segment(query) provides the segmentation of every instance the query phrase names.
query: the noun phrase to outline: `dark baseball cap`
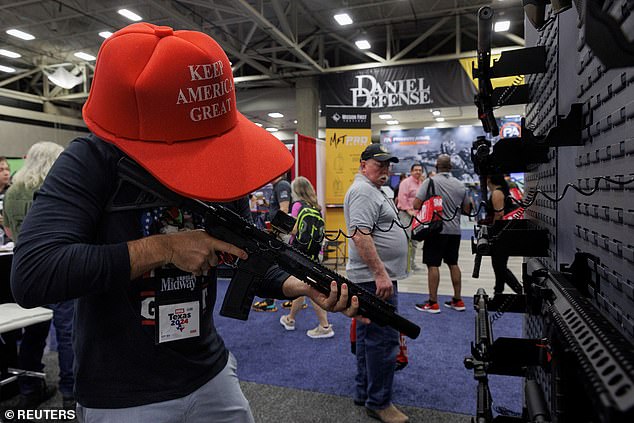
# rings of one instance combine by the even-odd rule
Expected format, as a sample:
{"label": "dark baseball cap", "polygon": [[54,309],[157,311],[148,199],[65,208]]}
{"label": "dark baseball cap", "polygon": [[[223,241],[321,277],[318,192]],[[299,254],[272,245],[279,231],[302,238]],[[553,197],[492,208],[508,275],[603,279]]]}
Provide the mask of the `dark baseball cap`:
{"label": "dark baseball cap", "polygon": [[373,159],[382,162],[386,161],[390,161],[394,163],[398,163],[399,159],[391,154],[383,145],[375,143],[368,145],[361,155],[361,160],[366,160]]}

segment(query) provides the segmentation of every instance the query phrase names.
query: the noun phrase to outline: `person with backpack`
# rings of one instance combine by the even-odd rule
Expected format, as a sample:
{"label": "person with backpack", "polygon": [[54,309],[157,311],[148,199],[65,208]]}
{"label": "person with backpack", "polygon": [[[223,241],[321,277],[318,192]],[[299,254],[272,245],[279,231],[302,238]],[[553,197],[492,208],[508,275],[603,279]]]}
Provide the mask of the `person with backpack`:
{"label": "person with backpack", "polygon": [[[292,197],[294,201],[291,210],[291,215],[296,218],[296,223],[292,232],[294,236],[291,240],[291,245],[314,260],[318,262],[324,235],[325,222],[321,214],[321,207],[318,203],[315,191],[310,181],[306,177],[298,176],[291,184]],[[317,327],[306,332],[307,336],[314,339],[334,337],[334,331],[327,317],[327,312],[311,301],[319,322]],[[300,310],[306,307],[304,303],[304,297],[300,297],[292,301],[289,315],[281,315],[280,324],[288,331],[295,330],[295,317]]]}

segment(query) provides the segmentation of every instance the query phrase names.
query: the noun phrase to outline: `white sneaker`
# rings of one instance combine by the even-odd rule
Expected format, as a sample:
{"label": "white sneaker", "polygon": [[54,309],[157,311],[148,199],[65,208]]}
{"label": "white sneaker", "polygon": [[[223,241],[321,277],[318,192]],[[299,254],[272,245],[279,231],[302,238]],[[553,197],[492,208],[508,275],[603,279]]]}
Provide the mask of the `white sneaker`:
{"label": "white sneaker", "polygon": [[331,323],[327,328],[325,328],[320,325],[319,325],[315,328],[306,332],[307,336],[314,339],[327,338],[333,337],[334,335],[334,331]]}
{"label": "white sneaker", "polygon": [[291,331],[295,330],[295,321],[288,318],[288,315],[282,315],[280,319],[280,323],[287,331]]}

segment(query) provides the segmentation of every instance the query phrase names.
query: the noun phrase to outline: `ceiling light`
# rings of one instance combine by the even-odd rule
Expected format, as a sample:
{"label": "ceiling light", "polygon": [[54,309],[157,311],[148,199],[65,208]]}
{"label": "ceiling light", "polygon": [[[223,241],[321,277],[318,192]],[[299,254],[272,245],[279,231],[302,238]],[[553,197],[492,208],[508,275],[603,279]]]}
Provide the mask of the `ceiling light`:
{"label": "ceiling light", "polygon": [[75,55],[74,56],[87,61],[92,61],[96,60],[96,57],[87,53],[81,52],[77,52],[73,54]]}
{"label": "ceiling light", "polygon": [[370,49],[371,47],[370,43],[366,40],[365,39],[363,40],[359,40],[355,42],[355,44],[359,49],[364,50]]}
{"label": "ceiling light", "polygon": [[503,117],[506,119],[520,119],[521,117],[521,115],[507,115]]}
{"label": "ceiling light", "polygon": [[340,14],[334,15],[334,19],[336,20],[338,24],[342,26],[349,25],[353,23],[353,21],[350,16],[346,13],[344,13]]}
{"label": "ceiling light", "polygon": [[459,125],[460,127],[465,128],[471,128],[472,126],[473,125],[469,125],[463,124],[464,125]]}
{"label": "ceiling light", "polygon": [[262,127],[263,125],[264,124],[258,123],[256,121],[255,125],[259,127]]}
{"label": "ceiling light", "polygon": [[277,112],[270,112],[272,113],[268,113],[268,116],[272,118],[281,118],[285,116],[281,113]]}
{"label": "ceiling light", "polygon": [[138,22],[137,21],[142,21],[142,17],[126,9],[121,9],[117,12],[121,15],[132,21]]}
{"label": "ceiling light", "polygon": [[392,115],[390,114],[381,114],[380,113],[379,118],[384,120],[388,119],[392,119]]}
{"label": "ceiling light", "polygon": [[113,35],[113,33],[109,31],[101,31],[103,32],[99,32],[99,36],[106,39]]}
{"label": "ceiling light", "polygon": [[18,58],[22,56],[18,53],[13,52],[8,50],[2,49],[0,49],[0,55],[2,55],[11,58]]}
{"label": "ceiling light", "polygon": [[277,132],[278,130],[278,128],[273,127],[269,127],[265,129],[269,132]]}
{"label": "ceiling light", "polygon": [[13,73],[16,72],[16,69],[6,66],[0,65],[0,71],[9,73]]}
{"label": "ceiling light", "polygon": [[296,124],[299,122],[296,120],[294,120],[293,123]]}
{"label": "ceiling light", "polygon": [[399,121],[397,120],[388,120],[386,123],[389,125],[398,125],[399,123]]}
{"label": "ceiling light", "polygon": [[6,31],[6,33],[15,37],[25,40],[32,40],[36,38],[32,35],[27,33],[16,29],[10,29]]}
{"label": "ceiling light", "polygon": [[505,21],[501,21],[495,22],[494,27],[494,31],[497,32],[504,32],[509,30],[510,28],[510,21],[506,20]]}
{"label": "ceiling light", "polygon": [[432,129],[436,129],[436,127],[429,126],[425,126],[423,129],[429,130]]}
{"label": "ceiling light", "polygon": [[438,122],[444,122],[445,120],[445,118],[443,117],[437,117],[434,119]]}
{"label": "ceiling light", "polygon": [[432,110],[432,115],[435,116],[439,116],[441,115],[441,111],[439,110]]}

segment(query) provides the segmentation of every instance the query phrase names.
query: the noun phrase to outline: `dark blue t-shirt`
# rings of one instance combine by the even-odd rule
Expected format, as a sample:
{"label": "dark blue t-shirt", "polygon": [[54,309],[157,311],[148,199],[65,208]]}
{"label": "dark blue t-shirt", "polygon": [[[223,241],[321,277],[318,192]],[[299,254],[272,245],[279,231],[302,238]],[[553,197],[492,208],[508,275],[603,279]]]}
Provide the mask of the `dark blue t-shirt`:
{"label": "dark blue t-shirt", "polygon": [[[216,297],[216,274],[212,271],[207,278],[198,278],[174,268],[160,269],[134,281],[130,280],[130,262],[127,241],[160,232],[171,225],[201,224],[196,218],[183,218],[182,211],[149,209],[110,212],[106,210],[117,185],[117,162],[124,154],[115,147],[93,136],[74,140],[55,163],[37,196],[21,230],[19,242],[15,249],[11,283],[15,298],[23,306],[30,307],[77,298],[74,345],[77,401],[83,406],[95,408],[121,408],[169,400],[186,396],[218,374],[226,365],[228,353],[213,324],[212,312]],[[194,290],[200,297],[200,335],[164,343],[156,343],[154,294],[165,291],[177,297],[189,298]],[[281,283],[288,275],[278,270],[256,294],[282,298]],[[170,277],[160,280],[161,272],[167,272]]]}

